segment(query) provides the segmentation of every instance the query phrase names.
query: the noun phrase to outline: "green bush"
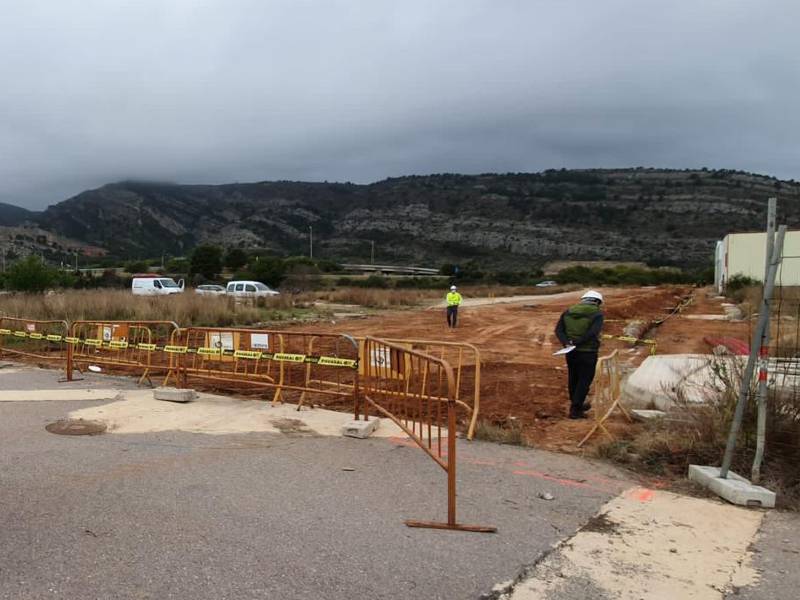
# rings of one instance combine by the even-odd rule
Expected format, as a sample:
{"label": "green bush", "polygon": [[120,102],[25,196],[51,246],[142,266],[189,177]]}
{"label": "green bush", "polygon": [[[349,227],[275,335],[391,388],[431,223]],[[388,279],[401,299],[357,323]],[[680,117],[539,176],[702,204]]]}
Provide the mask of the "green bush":
{"label": "green bush", "polygon": [[213,280],[222,271],[223,263],[222,249],[215,246],[203,245],[195,248],[191,255],[190,264],[189,275],[193,277],[199,275],[208,280]]}
{"label": "green bush", "polygon": [[562,270],[555,278],[560,283],[575,283],[583,285],[639,285],[637,286],[668,284],[701,284],[710,283],[708,277],[713,277],[713,273],[707,270],[699,271],[685,271],[673,268],[667,269],[649,269],[640,267],[618,266],[609,268],[591,267],[579,265]]}
{"label": "green bush", "polygon": [[737,274],[729,279],[725,285],[726,292],[730,293],[734,293],[745,288],[751,287],[760,286],[761,282],[745,275]]}
{"label": "green bush", "polygon": [[59,274],[56,270],[49,267],[37,256],[28,256],[28,257],[12,265],[6,274],[5,283],[8,288],[15,291],[38,292],[42,292],[56,283]]}

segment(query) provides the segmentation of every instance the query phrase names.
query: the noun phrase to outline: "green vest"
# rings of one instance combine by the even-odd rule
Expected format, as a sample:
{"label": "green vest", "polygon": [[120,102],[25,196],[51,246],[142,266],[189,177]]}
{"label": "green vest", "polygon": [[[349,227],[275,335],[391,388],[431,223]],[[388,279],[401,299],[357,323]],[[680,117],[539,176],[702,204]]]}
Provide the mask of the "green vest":
{"label": "green vest", "polygon": [[[600,313],[600,307],[593,304],[578,304],[569,308],[564,316],[564,320],[565,330],[568,338],[572,340],[577,340],[586,334],[595,316]],[[591,339],[577,347],[576,351],[594,352],[598,350],[599,345],[597,340]]]}

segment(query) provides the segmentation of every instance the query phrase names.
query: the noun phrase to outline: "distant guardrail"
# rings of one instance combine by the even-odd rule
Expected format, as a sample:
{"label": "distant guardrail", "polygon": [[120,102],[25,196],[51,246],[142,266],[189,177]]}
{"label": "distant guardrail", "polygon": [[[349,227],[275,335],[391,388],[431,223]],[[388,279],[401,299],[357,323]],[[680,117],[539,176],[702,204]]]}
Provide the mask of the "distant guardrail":
{"label": "distant guardrail", "polygon": [[439,269],[409,266],[377,265],[373,264],[341,264],[342,269],[347,272],[366,273],[398,274],[407,275],[428,275],[426,276],[440,275]]}

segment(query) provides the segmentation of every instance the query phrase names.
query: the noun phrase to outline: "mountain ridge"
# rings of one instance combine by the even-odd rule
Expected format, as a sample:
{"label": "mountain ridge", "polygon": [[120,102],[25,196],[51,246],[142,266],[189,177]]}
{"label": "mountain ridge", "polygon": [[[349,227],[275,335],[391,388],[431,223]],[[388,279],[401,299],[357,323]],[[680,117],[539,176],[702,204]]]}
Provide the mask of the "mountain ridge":
{"label": "mountain ridge", "polygon": [[230,247],[261,248],[285,255],[307,252],[309,227],[313,227],[315,255],[342,261],[366,260],[374,240],[380,261],[436,264],[474,261],[497,266],[538,265],[552,259],[645,261],[652,264],[703,265],[711,260],[714,241],[731,231],[760,230],[765,220],[766,198],[777,195],[781,220],[791,226],[800,226],[800,183],[740,171],[635,168],[631,169],[565,169],[540,172],[472,175],[442,174],[396,177],[369,184],[275,181],[213,185],[122,181],[86,191],[28,216],[47,231],[109,250],[122,258],[153,256],[163,252],[179,255],[204,242]]}

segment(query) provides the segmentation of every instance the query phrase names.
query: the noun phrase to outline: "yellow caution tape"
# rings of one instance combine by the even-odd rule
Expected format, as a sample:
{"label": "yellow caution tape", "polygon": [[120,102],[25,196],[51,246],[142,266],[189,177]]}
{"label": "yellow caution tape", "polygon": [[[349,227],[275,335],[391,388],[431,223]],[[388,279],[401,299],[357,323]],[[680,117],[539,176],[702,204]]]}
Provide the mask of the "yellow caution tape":
{"label": "yellow caution tape", "polygon": [[[282,362],[318,364],[324,366],[351,368],[357,368],[358,360],[326,356],[318,357],[292,353],[271,353],[254,350],[234,350],[221,348],[203,347],[195,349],[187,346],[167,345],[163,347],[150,343],[138,343],[134,345],[125,340],[113,340],[106,342],[101,339],[57,335],[6,329],[0,329],[0,335],[12,335],[19,338],[27,338],[39,340],[45,339],[51,342],[61,342],[72,345],[84,344],[96,348],[107,348],[113,350],[122,350],[134,347],[140,350],[150,352],[162,350],[170,354],[181,354],[194,353],[206,357],[221,357],[227,355],[239,359],[257,360],[262,359]],[[616,339],[656,344],[654,340],[637,340],[633,338],[620,337]],[[611,338],[615,336],[604,335],[605,338]]]}
{"label": "yellow caution tape", "polygon": [[185,354],[189,351],[187,346],[180,346],[168,345],[164,347],[164,352],[174,354]]}
{"label": "yellow caution tape", "polygon": [[304,363],[307,355],[302,354],[280,353],[275,353],[272,358],[277,361],[283,362]]}
{"label": "yellow caution tape", "polygon": [[321,356],[318,361],[319,365],[329,366],[348,367],[353,368],[357,366],[357,361],[350,359],[344,359],[335,357],[331,357]]}
{"label": "yellow caution tape", "polygon": [[222,355],[222,348],[201,347],[196,350],[197,355],[206,356],[214,356],[218,357]]}

